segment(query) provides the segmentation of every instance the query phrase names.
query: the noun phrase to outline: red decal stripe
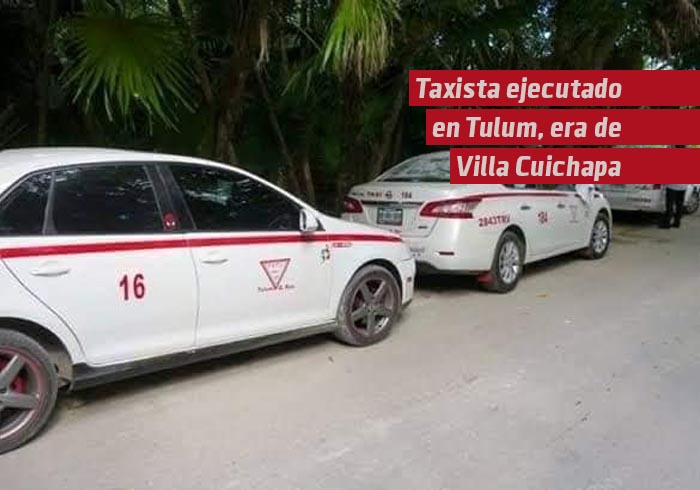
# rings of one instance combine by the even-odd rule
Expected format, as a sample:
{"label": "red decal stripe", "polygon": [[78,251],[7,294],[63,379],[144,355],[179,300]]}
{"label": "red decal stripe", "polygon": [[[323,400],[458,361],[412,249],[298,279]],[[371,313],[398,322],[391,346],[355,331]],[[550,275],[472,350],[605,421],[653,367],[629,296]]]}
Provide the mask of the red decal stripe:
{"label": "red decal stripe", "polygon": [[93,243],[23,247],[0,249],[0,258],[6,259],[11,258],[98,253],[138,251],[145,250],[193,247],[220,246],[228,245],[233,246],[289,243],[329,241],[378,242],[400,242],[402,238],[395,236],[364,234],[339,234],[319,233],[311,235],[294,234],[290,235],[222,237],[156,240],[128,242]]}
{"label": "red decal stripe", "polygon": [[0,258],[11,258],[41,256],[66,255],[94,253],[133,251],[156,249],[181,248],[187,246],[187,241],[183,239],[175,239],[173,240],[158,240],[134,242],[100,243],[56,245],[0,249]]}
{"label": "red decal stripe", "polygon": [[485,193],[469,195],[468,198],[477,198],[486,199],[508,197],[567,197],[575,193],[574,192],[554,191],[542,191],[538,192],[534,191],[512,191],[514,192]]}

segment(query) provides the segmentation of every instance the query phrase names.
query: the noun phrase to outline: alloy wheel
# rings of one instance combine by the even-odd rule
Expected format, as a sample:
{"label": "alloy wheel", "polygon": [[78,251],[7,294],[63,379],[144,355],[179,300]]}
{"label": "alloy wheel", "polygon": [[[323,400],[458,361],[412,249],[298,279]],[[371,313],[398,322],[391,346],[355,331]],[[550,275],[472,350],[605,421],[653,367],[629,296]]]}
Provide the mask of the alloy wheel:
{"label": "alloy wheel", "polygon": [[605,250],[608,244],[609,238],[609,231],[607,223],[602,219],[596,221],[593,229],[592,238],[592,246],[594,253],[598,254],[602,254]]}
{"label": "alloy wheel", "polygon": [[521,260],[519,248],[515,242],[511,240],[507,240],[502,246],[499,255],[498,268],[501,280],[507,284],[512,284],[519,277],[521,265]]}
{"label": "alloy wheel", "polygon": [[385,279],[370,276],[360,283],[355,292],[351,304],[350,321],[354,330],[365,337],[372,337],[382,332],[390,322],[395,313],[396,298],[394,298],[394,292]]}
{"label": "alloy wheel", "polygon": [[42,397],[46,397],[46,389],[42,380],[38,364],[26,355],[12,349],[0,348],[0,440],[10,438],[28,426],[37,415],[41,402]]}

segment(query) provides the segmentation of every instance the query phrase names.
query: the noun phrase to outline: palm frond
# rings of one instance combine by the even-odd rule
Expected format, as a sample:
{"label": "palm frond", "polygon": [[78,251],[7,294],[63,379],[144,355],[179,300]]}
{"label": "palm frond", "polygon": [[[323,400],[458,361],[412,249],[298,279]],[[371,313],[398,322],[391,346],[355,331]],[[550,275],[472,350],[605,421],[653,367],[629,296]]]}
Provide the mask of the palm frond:
{"label": "palm frond", "polygon": [[392,24],[400,19],[397,0],[340,0],[328,32],[322,54],[322,61],[324,68],[331,65],[336,73],[342,76],[355,76],[360,82],[379,73],[386,65],[392,43]]}
{"label": "palm frond", "polygon": [[191,74],[185,62],[185,51],[179,33],[166,17],[158,14],[138,14],[132,17],[98,11],[67,21],[65,30],[66,48],[72,55],[63,75],[63,82],[73,94],[74,99],[82,102],[87,111],[98,101],[102,101],[105,112],[112,121],[116,117],[128,119],[135,109],[140,108],[170,126],[174,126],[175,118],[174,106],[181,105],[191,110],[192,104],[187,93],[191,78]]}

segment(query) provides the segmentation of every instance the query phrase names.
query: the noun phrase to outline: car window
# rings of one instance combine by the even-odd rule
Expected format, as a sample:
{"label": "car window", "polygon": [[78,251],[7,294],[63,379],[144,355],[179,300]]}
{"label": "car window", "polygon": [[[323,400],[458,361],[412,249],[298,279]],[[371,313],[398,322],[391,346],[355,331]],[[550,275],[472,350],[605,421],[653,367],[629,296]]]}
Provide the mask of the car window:
{"label": "car window", "polygon": [[250,177],[230,171],[204,166],[173,164],[170,168],[190,210],[197,229],[201,231],[298,231],[299,207],[292,201],[277,191]]}
{"label": "car window", "polygon": [[51,173],[46,173],[33,176],[26,180],[13,190],[0,205],[0,236],[24,236],[41,235],[43,231],[45,212],[51,181]]}
{"label": "car window", "polygon": [[450,182],[450,164],[449,153],[438,153],[434,154],[420,155],[407,160],[387,171],[379,180],[390,182]]}
{"label": "car window", "polygon": [[575,191],[577,186],[569,184],[527,184],[524,188],[540,190],[551,191]]}
{"label": "car window", "polygon": [[71,168],[55,172],[53,199],[53,231],[59,234],[86,233],[109,234],[134,233],[150,233],[163,231],[162,219],[152,184],[143,166],[137,165],[101,165],[99,166]]}

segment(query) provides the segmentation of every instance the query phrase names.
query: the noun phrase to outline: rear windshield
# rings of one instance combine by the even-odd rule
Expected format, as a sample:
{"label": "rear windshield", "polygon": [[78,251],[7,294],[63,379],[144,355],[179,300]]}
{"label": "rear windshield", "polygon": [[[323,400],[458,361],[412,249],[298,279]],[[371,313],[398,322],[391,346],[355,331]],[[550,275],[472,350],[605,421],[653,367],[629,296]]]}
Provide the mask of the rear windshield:
{"label": "rear windshield", "polygon": [[440,154],[422,155],[411,158],[399,164],[388,171],[377,180],[383,181],[396,182],[450,182],[449,153],[444,154]]}

